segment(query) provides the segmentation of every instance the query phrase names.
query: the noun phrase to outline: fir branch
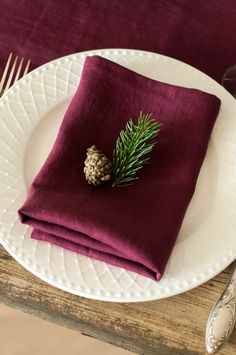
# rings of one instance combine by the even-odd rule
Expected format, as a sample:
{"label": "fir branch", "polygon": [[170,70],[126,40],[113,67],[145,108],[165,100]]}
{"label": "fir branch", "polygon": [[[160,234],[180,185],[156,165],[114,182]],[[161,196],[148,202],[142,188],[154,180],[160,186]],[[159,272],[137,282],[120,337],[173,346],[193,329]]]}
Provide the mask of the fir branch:
{"label": "fir branch", "polygon": [[141,111],[136,125],[131,118],[127,123],[125,129],[121,131],[119,136],[116,142],[116,146],[113,153],[112,170],[112,179],[113,183],[112,186],[122,187],[130,185],[136,180],[138,179],[137,172],[148,162],[150,158],[145,156],[151,152],[156,143],[155,139],[159,133],[161,125],[155,120],[150,118],[152,114],[144,115]]}

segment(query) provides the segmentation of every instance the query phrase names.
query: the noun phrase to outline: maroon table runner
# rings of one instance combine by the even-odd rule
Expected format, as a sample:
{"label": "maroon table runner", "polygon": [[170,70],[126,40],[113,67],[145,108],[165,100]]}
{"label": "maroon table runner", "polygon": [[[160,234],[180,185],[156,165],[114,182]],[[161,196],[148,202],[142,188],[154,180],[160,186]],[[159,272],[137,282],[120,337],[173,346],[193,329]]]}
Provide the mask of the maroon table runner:
{"label": "maroon table runner", "polygon": [[31,59],[33,68],[51,60],[69,54],[86,50],[102,48],[124,48],[141,49],[161,53],[183,61],[196,67],[219,81],[227,67],[236,63],[236,5],[235,0],[120,0],[35,0],[31,1],[23,0],[0,0],[1,19],[0,24],[0,73],[8,55],[12,51],[17,54]]}

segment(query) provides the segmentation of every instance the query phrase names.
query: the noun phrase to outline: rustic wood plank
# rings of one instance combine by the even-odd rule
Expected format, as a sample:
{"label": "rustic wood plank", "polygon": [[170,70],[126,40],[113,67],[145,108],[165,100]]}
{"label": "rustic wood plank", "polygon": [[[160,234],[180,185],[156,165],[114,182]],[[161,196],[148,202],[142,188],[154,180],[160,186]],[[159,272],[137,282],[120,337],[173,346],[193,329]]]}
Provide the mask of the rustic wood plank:
{"label": "rustic wood plank", "polygon": [[[206,321],[213,304],[219,296],[225,285],[229,272],[229,268],[202,286],[178,296],[161,300],[149,302],[128,304],[94,301],[73,295],[55,288],[42,281],[26,270],[11,257],[4,249],[0,246],[0,301],[7,305],[35,315],[44,319],[79,331],[85,334],[124,348],[139,354],[150,355],[154,354],[167,355],[196,355],[205,353],[204,336]],[[224,355],[232,355],[236,353],[236,328],[229,342],[219,354]]]}

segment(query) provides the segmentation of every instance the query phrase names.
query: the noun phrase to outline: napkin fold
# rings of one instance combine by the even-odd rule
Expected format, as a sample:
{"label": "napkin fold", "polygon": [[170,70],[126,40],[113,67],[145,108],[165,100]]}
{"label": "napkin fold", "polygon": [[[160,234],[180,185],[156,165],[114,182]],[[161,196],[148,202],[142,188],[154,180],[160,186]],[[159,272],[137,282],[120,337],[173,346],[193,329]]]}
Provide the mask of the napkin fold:
{"label": "napkin fold", "polygon": [[[86,58],[79,86],[66,112],[54,145],[45,163],[32,184],[26,201],[19,211],[20,221],[33,227],[32,238],[49,242],[84,255],[136,272],[155,280],[161,279],[175,242],[187,208],[193,194],[200,169],[204,159],[212,129],[220,107],[220,100],[213,95],[197,90],[170,85],[147,78],[101,57],[94,56]],[[139,180],[129,187],[115,188],[108,184],[98,187],[91,186],[86,182],[83,171],[87,148],[94,144],[111,159],[116,139],[130,117],[137,118],[141,110],[145,113],[152,113],[152,117],[163,124],[158,139],[158,143],[151,154],[150,164],[144,167],[139,174]]]}

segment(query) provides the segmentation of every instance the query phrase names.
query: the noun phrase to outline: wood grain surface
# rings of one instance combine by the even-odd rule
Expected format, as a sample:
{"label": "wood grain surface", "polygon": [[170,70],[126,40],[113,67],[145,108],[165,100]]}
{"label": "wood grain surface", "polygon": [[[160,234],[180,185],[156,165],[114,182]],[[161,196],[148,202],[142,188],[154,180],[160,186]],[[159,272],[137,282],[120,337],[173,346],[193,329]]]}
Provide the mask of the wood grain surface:
{"label": "wood grain surface", "polygon": [[[82,333],[112,344],[119,346],[139,354],[182,355],[188,355],[205,354],[204,336],[206,323],[210,310],[222,291],[229,275],[229,268],[205,284],[193,290],[177,296],[161,300],[141,303],[113,303],[90,300],[67,293],[45,283],[26,270],[19,264],[0,246],[0,302],[12,307],[37,316],[46,320],[77,330]],[[236,355],[236,329],[235,329],[228,344],[221,350],[220,355]]]}

